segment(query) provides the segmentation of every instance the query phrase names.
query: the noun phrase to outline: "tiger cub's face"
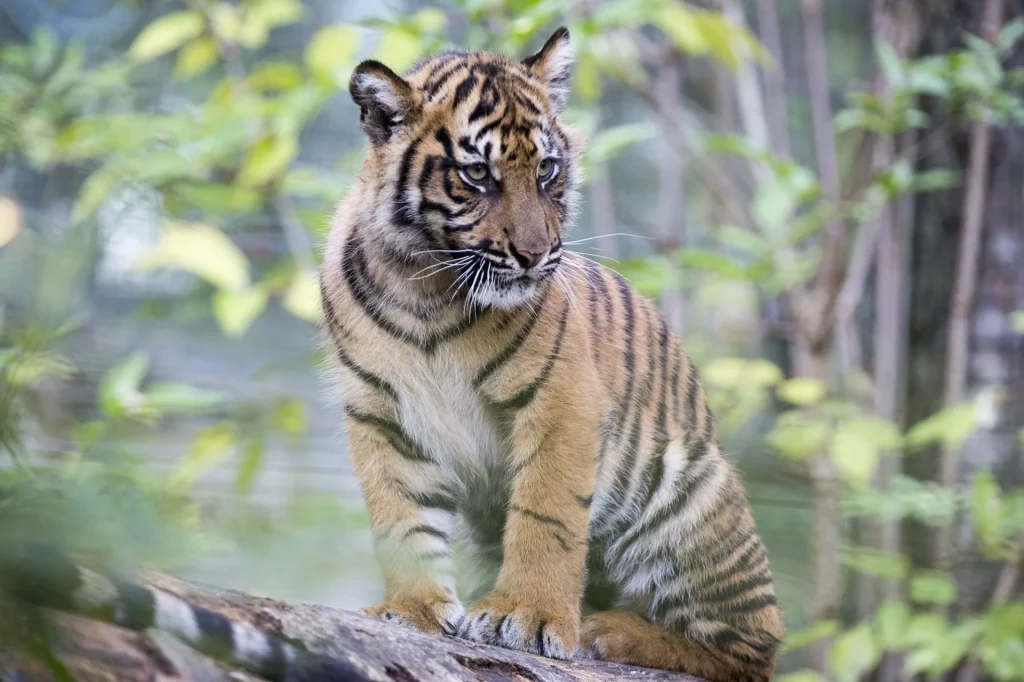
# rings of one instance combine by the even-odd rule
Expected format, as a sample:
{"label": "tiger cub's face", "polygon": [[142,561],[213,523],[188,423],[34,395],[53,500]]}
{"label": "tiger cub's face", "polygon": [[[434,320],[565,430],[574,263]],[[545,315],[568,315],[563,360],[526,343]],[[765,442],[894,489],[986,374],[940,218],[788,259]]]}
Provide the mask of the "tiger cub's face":
{"label": "tiger cub's face", "polygon": [[449,261],[448,273],[478,304],[507,307],[523,304],[535,293],[539,282],[554,276],[561,259],[562,232],[575,218],[578,199],[580,143],[576,132],[558,120],[565,106],[573,54],[566,29],[558,29],[539,52],[520,62],[489,53],[447,53],[425,59],[402,78],[377,61],[362,62],[353,75],[349,91],[361,109],[361,123],[371,142],[371,162],[384,179],[379,197],[387,208],[379,222],[387,224],[382,235],[393,254],[411,264]]}

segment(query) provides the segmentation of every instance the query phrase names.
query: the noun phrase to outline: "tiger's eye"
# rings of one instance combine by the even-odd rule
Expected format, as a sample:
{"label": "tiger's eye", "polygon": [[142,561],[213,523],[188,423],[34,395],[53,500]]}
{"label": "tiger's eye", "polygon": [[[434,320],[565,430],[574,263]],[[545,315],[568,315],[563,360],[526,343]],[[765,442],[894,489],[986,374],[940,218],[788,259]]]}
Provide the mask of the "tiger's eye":
{"label": "tiger's eye", "polygon": [[464,172],[469,179],[476,182],[481,182],[487,179],[489,175],[489,170],[486,164],[481,163],[477,163],[467,166],[464,170]]}
{"label": "tiger's eye", "polygon": [[538,164],[537,171],[538,179],[545,180],[552,176],[555,170],[555,162],[550,159],[544,159]]}

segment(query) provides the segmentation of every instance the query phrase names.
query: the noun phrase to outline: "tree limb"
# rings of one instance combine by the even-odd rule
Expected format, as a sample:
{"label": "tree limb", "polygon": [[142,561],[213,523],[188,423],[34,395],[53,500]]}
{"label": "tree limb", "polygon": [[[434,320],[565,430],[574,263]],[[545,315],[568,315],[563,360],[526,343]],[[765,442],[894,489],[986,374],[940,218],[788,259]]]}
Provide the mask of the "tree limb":
{"label": "tree limb", "polygon": [[[431,681],[602,682],[606,680],[641,679],[653,682],[701,682],[696,677],[590,660],[561,661],[501,648],[478,644],[454,637],[431,635],[370,617],[315,604],[290,604],[241,592],[201,586],[160,574],[148,573],[141,576],[139,582],[283,638],[300,642],[312,651],[347,661],[363,674],[352,682],[426,682]],[[223,682],[258,679],[225,669],[164,633],[149,631],[141,633],[60,612],[51,618],[56,636],[51,639],[56,658],[78,682],[118,679],[127,682]],[[62,677],[41,663],[0,651],[0,678],[31,682],[56,682]]]}

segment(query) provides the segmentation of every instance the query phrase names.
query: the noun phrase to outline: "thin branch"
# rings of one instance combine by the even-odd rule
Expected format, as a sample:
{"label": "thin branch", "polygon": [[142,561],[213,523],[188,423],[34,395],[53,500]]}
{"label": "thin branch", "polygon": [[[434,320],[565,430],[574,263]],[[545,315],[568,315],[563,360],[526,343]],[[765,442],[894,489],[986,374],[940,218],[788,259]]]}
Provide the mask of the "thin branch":
{"label": "thin branch", "polygon": [[756,0],[756,7],[760,40],[772,55],[776,63],[774,69],[765,70],[765,95],[768,124],[775,153],[785,157],[791,156],[791,148],[788,124],[787,97],[780,25],[775,0]]}
{"label": "thin branch", "polygon": [[[978,262],[984,218],[991,135],[991,128],[986,121],[978,121],[973,126],[970,138],[970,152],[954,286],[948,329],[944,404],[948,407],[963,401],[967,382],[969,323],[975,293]],[[943,448],[940,461],[940,483],[945,486],[953,486],[957,480],[960,461],[960,449],[948,446]],[[983,14],[982,34],[985,39],[994,40],[1002,21],[1004,0],[987,0]],[[950,570],[952,563],[953,537],[952,527],[939,531],[935,562],[940,570]]]}

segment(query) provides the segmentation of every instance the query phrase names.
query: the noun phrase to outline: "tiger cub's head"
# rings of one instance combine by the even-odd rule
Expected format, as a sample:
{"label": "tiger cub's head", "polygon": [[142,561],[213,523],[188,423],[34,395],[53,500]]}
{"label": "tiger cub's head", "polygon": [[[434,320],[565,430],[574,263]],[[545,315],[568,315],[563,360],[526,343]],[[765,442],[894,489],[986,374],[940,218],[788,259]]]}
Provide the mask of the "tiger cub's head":
{"label": "tiger cub's head", "polygon": [[537,53],[521,61],[486,52],[447,52],[424,59],[402,77],[377,61],[362,62],[353,73],[349,91],[361,110],[361,124],[371,144],[363,179],[377,186],[374,194],[376,234],[393,255],[411,265],[448,260],[453,264],[446,275],[463,276],[461,285],[476,303],[508,308],[526,302],[537,290],[538,282],[554,276],[562,255],[562,231],[574,221],[578,202],[579,166],[582,144],[578,134],[559,119],[565,107],[573,57],[567,29],[558,29]]}

